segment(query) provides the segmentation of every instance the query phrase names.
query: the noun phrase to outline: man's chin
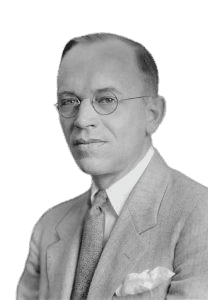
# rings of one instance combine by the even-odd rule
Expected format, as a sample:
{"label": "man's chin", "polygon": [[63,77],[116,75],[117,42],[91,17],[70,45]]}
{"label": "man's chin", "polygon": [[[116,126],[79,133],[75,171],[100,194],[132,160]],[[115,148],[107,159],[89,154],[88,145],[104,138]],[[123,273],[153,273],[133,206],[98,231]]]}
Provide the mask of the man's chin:
{"label": "man's chin", "polygon": [[83,158],[76,161],[76,162],[78,166],[83,172],[88,174],[92,176],[96,176],[103,175],[105,173],[104,169],[104,165],[105,165],[103,161],[97,159],[87,158]]}

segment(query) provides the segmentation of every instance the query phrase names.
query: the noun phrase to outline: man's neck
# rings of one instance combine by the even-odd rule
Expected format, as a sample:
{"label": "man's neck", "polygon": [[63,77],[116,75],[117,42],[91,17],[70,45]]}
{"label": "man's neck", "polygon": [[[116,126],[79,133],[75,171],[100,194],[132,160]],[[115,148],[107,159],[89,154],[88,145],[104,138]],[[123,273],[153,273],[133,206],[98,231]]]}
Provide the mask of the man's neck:
{"label": "man's neck", "polygon": [[92,176],[92,178],[96,186],[100,189],[106,189],[122,178],[132,170],[133,170],[136,165],[143,159],[149,149],[151,145],[151,143],[145,151],[135,160],[130,163],[129,164],[125,169],[120,172],[116,173],[104,174],[100,175]]}

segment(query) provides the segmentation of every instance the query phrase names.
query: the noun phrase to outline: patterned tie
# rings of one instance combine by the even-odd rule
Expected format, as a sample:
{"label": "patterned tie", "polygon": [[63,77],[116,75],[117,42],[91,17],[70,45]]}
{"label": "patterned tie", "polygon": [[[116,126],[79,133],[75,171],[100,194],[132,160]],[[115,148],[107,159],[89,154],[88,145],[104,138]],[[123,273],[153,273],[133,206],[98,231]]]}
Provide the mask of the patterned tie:
{"label": "patterned tie", "polygon": [[93,204],[87,214],[84,223],[82,235],[82,238],[76,272],[74,284],[71,297],[71,300],[83,300],[87,299],[88,290],[95,270],[103,249],[104,229],[104,224],[105,218],[102,206],[106,203],[107,197],[105,190],[99,190],[96,194]]}

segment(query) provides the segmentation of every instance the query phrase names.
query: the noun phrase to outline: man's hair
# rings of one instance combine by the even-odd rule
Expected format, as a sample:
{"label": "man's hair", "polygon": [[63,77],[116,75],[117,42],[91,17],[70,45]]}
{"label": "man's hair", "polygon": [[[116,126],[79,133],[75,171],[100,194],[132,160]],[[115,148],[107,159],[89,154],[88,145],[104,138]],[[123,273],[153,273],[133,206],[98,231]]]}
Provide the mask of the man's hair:
{"label": "man's hair", "polygon": [[76,45],[80,43],[90,43],[108,40],[110,39],[114,39],[120,40],[129,45],[135,49],[135,53],[136,59],[139,69],[145,76],[145,81],[148,85],[151,90],[157,95],[158,92],[159,78],[157,66],[152,56],[146,48],[141,44],[125,37],[119,35],[108,33],[93,33],[95,34],[91,34],[73,38],[66,44],[62,53],[61,60],[61,62],[63,58],[68,51]]}

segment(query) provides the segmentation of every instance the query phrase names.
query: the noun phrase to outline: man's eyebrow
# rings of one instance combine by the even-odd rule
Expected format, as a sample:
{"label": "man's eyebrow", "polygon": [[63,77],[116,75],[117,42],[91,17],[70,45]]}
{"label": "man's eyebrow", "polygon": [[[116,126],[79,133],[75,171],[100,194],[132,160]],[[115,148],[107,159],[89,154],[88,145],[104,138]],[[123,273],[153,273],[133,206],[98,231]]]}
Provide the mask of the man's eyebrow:
{"label": "man's eyebrow", "polygon": [[96,93],[101,93],[108,92],[117,93],[121,94],[121,92],[117,89],[114,87],[110,87],[112,86],[108,87],[102,88],[96,90]]}
{"label": "man's eyebrow", "polygon": [[61,92],[57,92],[57,96],[59,97],[65,95],[77,95],[72,91],[63,91]]}
{"label": "man's eyebrow", "polygon": [[[117,89],[114,87],[113,87],[109,86],[111,87],[106,87],[97,89],[93,92],[96,94],[109,92],[113,93],[120,94],[122,93]],[[57,96],[60,97],[62,96],[73,95],[78,97],[76,93],[72,90],[66,90],[68,91],[57,92]]]}

